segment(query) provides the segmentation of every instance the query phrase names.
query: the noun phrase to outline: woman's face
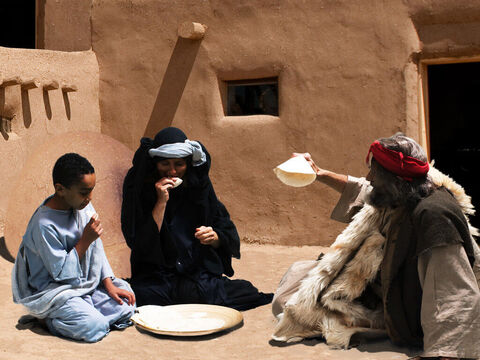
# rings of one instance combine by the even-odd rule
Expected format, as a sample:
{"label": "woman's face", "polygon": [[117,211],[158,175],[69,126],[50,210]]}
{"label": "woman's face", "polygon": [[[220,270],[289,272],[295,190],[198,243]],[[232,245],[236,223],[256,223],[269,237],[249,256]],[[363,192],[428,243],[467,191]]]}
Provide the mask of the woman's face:
{"label": "woman's face", "polygon": [[160,178],[169,177],[174,177],[183,178],[186,172],[187,168],[187,164],[185,159],[181,158],[175,159],[164,159],[156,163],[156,165]]}

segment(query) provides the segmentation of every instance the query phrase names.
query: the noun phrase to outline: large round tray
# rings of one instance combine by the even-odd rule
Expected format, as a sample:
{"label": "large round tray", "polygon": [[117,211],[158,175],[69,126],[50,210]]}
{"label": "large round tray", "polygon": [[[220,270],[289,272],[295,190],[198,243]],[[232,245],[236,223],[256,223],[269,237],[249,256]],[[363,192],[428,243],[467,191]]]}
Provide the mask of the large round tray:
{"label": "large round tray", "polygon": [[242,315],[239,311],[226,307],[214,305],[198,304],[182,304],[178,305],[162,306],[150,305],[142,306],[138,308],[132,319],[136,326],[144,330],[157,334],[175,336],[197,336],[210,334],[231,328],[241,323],[243,319]]}

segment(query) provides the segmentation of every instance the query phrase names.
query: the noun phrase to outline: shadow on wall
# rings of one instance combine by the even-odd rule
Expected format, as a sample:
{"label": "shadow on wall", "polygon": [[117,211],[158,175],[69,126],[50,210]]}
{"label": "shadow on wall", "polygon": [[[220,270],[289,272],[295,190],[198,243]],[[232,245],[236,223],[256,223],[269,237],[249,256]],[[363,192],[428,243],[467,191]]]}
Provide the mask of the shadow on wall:
{"label": "shadow on wall", "polygon": [[32,122],[32,118],[31,111],[29,95],[28,91],[22,89],[21,94],[22,104],[22,108],[24,123],[25,128],[29,128]]}
{"label": "shadow on wall", "polygon": [[51,120],[52,118],[52,111],[48,91],[44,90],[43,91],[43,97],[45,109],[45,112],[48,119]]}
{"label": "shadow on wall", "polygon": [[171,125],[190,74],[196,57],[200,47],[201,41],[186,39],[178,37],[177,41],[168,65],[161,85],[149,120],[143,136],[152,137],[161,129]]}
{"label": "shadow on wall", "polygon": [[8,140],[7,126],[3,123],[7,121],[7,120],[4,114],[5,100],[5,90],[2,88],[0,88],[0,114],[1,118],[0,120],[1,122],[0,131],[5,140]]}
{"label": "shadow on wall", "polygon": [[6,260],[12,263],[16,262],[15,261],[15,259],[10,253],[6,246],[5,240],[4,236],[0,237],[0,256]]}
{"label": "shadow on wall", "polygon": [[63,98],[65,107],[66,115],[68,120],[71,120],[71,110],[70,103],[69,99],[68,94],[67,92],[63,92]]}

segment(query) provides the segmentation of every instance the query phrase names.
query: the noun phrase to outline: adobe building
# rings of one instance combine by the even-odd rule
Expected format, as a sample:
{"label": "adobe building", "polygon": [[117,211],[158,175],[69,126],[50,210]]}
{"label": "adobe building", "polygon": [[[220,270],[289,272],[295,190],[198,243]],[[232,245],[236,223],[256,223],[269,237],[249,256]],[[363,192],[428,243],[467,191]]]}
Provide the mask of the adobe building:
{"label": "adobe building", "polygon": [[[211,176],[220,200],[226,204],[243,241],[289,245],[329,245],[343,227],[328,218],[339,194],[318,183],[302,188],[287,187],[276,179],[272,169],[295,152],[310,152],[319,166],[357,176],[366,175],[365,158],[369,144],[375,139],[401,131],[419,141],[436,161],[437,167],[456,178],[478,202],[480,195],[473,182],[480,146],[475,131],[479,113],[477,94],[480,76],[480,0],[474,0],[305,1],[291,0],[227,1],[223,0],[30,0],[30,10],[19,10],[2,4],[2,18],[11,20],[10,30],[3,34],[0,50],[0,71],[2,78],[0,92],[1,134],[0,225],[6,222],[9,198],[24,166],[42,144],[59,135],[82,131],[100,133],[122,144],[133,153],[143,136],[152,136],[164,126],[178,126],[192,139],[202,141],[213,157]],[[25,204],[30,215],[38,204]],[[14,29],[32,29],[25,34]],[[42,191],[49,192],[49,182]]]}

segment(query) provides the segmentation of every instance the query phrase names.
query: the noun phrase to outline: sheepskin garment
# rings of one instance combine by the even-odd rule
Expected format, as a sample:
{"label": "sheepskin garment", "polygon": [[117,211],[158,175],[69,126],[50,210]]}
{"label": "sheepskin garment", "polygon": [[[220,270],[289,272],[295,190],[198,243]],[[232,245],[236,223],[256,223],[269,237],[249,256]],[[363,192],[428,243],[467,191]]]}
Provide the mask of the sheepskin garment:
{"label": "sheepskin garment", "polygon": [[[351,337],[356,332],[380,332],[385,328],[394,342],[399,334],[395,333],[398,329],[392,327],[389,310],[390,300],[385,298],[385,289],[383,301],[371,304],[364,299],[370,288],[374,288],[379,279],[379,270],[385,257],[393,255],[388,249],[391,244],[386,244],[384,234],[390,239],[401,234],[402,228],[394,225],[406,217],[397,210],[378,210],[366,204],[362,204],[353,198],[349,205],[340,210],[337,208],[332,215],[350,214],[360,209],[348,226],[338,237],[327,252],[300,283],[297,291],[287,300],[282,313],[277,315],[278,322],[272,337],[279,341],[295,341],[314,336],[323,336],[331,347],[347,348]],[[429,174],[435,184],[449,190],[438,190],[441,196],[452,194],[464,215],[473,215],[474,210],[469,198],[461,187],[448,177],[432,167]],[[476,283],[480,277],[480,250],[472,235],[478,236],[478,231],[469,225],[467,217],[462,216],[469,238],[460,240],[470,243],[465,248],[468,258],[467,264],[471,265],[476,276],[472,281],[476,287],[475,294],[478,303],[478,287]],[[454,356],[454,349],[449,355],[440,350],[434,354],[436,344],[434,339],[425,338],[425,351],[429,347],[434,349],[428,356]],[[420,263],[417,271],[417,258],[422,260],[423,256],[413,258],[412,267],[419,283],[427,275],[423,273]],[[412,339],[405,339],[407,343],[411,340],[414,344],[421,345],[422,331],[421,326],[418,333],[414,328]],[[478,348],[462,353],[455,353],[460,357],[478,357]],[[386,279],[382,270],[382,286],[393,279]],[[413,313],[420,318],[420,309],[414,309]],[[452,249],[457,250],[463,246],[452,245]],[[418,284],[424,286],[424,295],[427,297],[425,284]],[[459,338],[455,337],[452,341],[458,343]],[[476,323],[473,328],[478,329],[480,324]],[[394,322],[397,327],[398,315]],[[434,251],[443,247],[438,245]],[[441,241],[437,245],[446,244]],[[425,326],[424,318],[421,323]]]}

